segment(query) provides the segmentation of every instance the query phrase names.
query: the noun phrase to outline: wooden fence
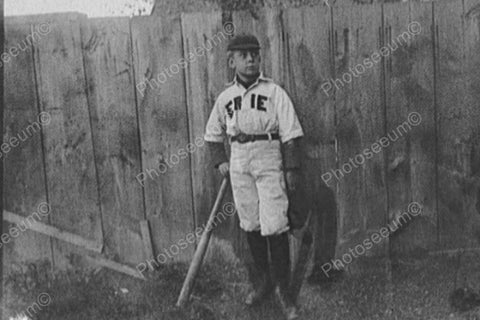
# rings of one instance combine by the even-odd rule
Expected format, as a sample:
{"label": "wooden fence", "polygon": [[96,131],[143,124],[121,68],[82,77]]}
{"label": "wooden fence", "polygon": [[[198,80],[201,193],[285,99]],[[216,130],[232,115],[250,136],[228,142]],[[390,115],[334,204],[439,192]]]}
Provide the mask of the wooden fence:
{"label": "wooden fence", "polygon": [[[50,22],[48,32],[27,43],[28,47],[5,63],[5,134],[7,141],[35,121],[41,112],[49,112],[51,122],[5,155],[5,210],[27,218],[41,202],[49,203],[51,211],[43,222],[103,246],[106,258],[134,266],[149,257],[141,221],[149,221],[155,255],[162,252],[204,223],[219,184],[219,177],[208,164],[209,156],[200,142],[214,100],[232,75],[226,64],[225,48],[231,24],[237,32],[251,31],[258,35],[262,44],[262,65],[265,73],[286,88],[293,100],[305,131],[306,164],[313,194],[321,194],[327,187],[321,180],[322,175],[347,168],[345,164],[404,123],[412,111],[421,116],[421,122],[362,164],[329,183],[338,208],[338,257],[387,224],[397,213],[405,211],[411,202],[419,202],[423,212],[404,231],[374,248],[366,255],[406,253],[479,246],[480,234],[480,0],[443,0],[436,2],[415,2],[388,4],[308,7],[287,10],[271,9],[259,12],[226,12],[194,13],[167,18],[149,17],[88,19],[83,15],[71,14],[13,17],[6,20],[6,51],[23,43],[41,23]],[[43,259],[61,269],[76,264],[75,255],[85,255],[83,248],[30,230],[6,245],[6,265]],[[244,250],[243,237],[234,218],[221,224],[215,239],[228,241],[239,257]],[[373,54],[389,44],[391,49],[400,35],[413,30],[412,25],[421,31],[375,62]],[[164,173],[146,178],[143,188],[137,181],[137,175],[150,169],[168,168]],[[173,257],[175,261],[189,261],[195,248],[191,244]],[[185,155],[188,143],[197,144],[196,150]]]}

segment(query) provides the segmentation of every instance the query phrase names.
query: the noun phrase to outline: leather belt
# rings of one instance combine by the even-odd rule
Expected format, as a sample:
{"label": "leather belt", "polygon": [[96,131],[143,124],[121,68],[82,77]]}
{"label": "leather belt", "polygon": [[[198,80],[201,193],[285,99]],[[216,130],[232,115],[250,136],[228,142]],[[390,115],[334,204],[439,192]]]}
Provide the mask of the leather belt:
{"label": "leather belt", "polygon": [[278,133],[264,134],[249,134],[241,133],[239,134],[231,137],[231,141],[234,142],[242,143],[253,142],[259,140],[268,140],[272,139],[273,140],[277,140],[279,139],[279,135]]}

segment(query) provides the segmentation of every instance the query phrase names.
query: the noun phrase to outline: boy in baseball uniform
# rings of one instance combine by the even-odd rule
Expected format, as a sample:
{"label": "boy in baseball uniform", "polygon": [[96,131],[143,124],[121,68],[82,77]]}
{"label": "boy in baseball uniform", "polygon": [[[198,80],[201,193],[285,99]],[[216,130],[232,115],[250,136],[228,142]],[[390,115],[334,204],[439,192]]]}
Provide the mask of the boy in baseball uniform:
{"label": "boy in baseball uniform", "polygon": [[[293,191],[298,183],[298,172],[300,164],[297,139],[303,136],[303,131],[290,98],[284,90],[260,72],[260,46],[256,36],[243,34],[232,38],[227,47],[229,67],[235,69],[235,78],[217,98],[206,127],[205,140],[208,144],[216,166],[224,176],[229,174],[234,199],[240,222],[240,226],[246,233],[249,246],[260,280],[254,284],[254,290],[246,297],[246,304],[252,305],[260,302],[275,289],[284,312],[289,320],[298,317],[294,301],[289,293],[290,263],[288,232],[290,228],[287,212],[289,205],[286,188]],[[231,145],[231,158],[227,159],[223,143],[226,134]],[[281,150],[282,144],[284,152],[283,160]]]}

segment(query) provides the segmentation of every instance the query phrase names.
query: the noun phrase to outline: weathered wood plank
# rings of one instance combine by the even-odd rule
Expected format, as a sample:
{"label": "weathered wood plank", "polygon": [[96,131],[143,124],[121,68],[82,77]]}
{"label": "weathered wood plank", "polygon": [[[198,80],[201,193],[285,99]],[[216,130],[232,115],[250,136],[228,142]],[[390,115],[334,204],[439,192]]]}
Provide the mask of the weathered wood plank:
{"label": "weathered wood plank", "polygon": [[[478,25],[474,25],[479,16],[475,14],[469,16],[469,41],[467,45],[466,20],[463,1],[440,1],[435,3],[436,34],[438,41],[436,52],[438,63],[438,83],[437,87],[438,121],[438,192],[439,228],[440,240],[442,248],[450,249],[469,246],[473,246],[475,233],[472,222],[474,218],[478,216],[475,209],[475,198],[473,185],[471,181],[472,154],[478,141],[479,120],[478,113],[478,93],[474,93],[478,87],[473,81],[478,77],[478,51],[474,51],[478,46]],[[468,10],[473,9],[473,1]]]}
{"label": "weathered wood plank", "polygon": [[115,261],[109,260],[102,257],[88,255],[87,257],[86,255],[86,260],[92,265],[94,265],[100,267],[105,267],[111,270],[119,272],[139,279],[146,280],[142,273],[139,272],[135,269],[127,265],[121,264]]}
{"label": "weathered wood plank", "polygon": [[[39,108],[37,99],[32,51],[32,41],[28,37],[33,30],[37,30],[41,24],[32,24],[25,18],[11,18],[6,21],[5,29],[6,33],[5,47],[8,53],[13,48],[17,48],[10,60],[4,62],[4,69],[8,77],[4,82],[4,141],[8,143],[16,138],[15,146],[1,151],[4,168],[4,178],[2,182],[5,187],[3,196],[5,210],[17,212],[23,216],[27,216],[37,211],[37,206],[41,203],[47,201],[45,178],[45,170],[42,151],[42,126],[39,120]],[[17,238],[5,246],[4,255],[5,274],[9,272],[11,264],[22,263],[44,260],[49,264],[53,264],[52,252],[50,239],[46,236],[30,231],[25,231]],[[44,224],[49,222],[48,217],[43,220]],[[7,223],[3,232],[8,232]],[[38,42],[43,39],[36,37]],[[43,37],[48,37],[47,31]]]}
{"label": "weathered wood plank", "polygon": [[406,225],[404,231],[398,233],[392,239],[392,255],[414,251],[421,253],[435,248],[437,232],[436,195],[435,182],[436,169],[435,165],[436,145],[434,98],[434,74],[432,20],[432,3],[409,2],[402,4],[385,4],[384,8],[386,44],[391,51],[387,59],[386,93],[387,91],[387,135],[393,144],[386,150],[388,171],[389,211],[389,220],[408,210],[408,205],[412,202],[416,202],[422,206],[421,216],[412,215],[413,222]]}
{"label": "weathered wood plank", "polygon": [[334,94],[322,88],[332,78],[331,57],[331,19],[329,6],[316,6],[288,10],[283,13],[283,23],[286,40],[285,51],[286,87],[290,93],[305,134],[303,140],[305,155],[304,161],[306,182],[308,190],[307,195],[308,206],[312,211],[311,226],[315,241],[315,261],[319,267],[334,258],[337,234],[335,198],[336,188],[336,182],[327,186],[322,180],[322,174],[336,167],[336,156],[334,144],[335,138],[335,115]]}
{"label": "weathered wood plank", "polygon": [[160,19],[153,17],[139,17],[132,20],[132,35],[134,52],[135,76],[137,89],[137,103],[140,127],[142,162],[142,167],[146,177],[144,184],[146,207],[146,217],[149,221],[152,229],[152,236],[156,253],[167,251],[174,261],[185,261],[190,259],[194,248],[190,246],[180,249],[177,243],[194,229],[190,161],[188,155],[189,131],[188,124],[184,75],[182,66],[183,56],[180,19],[176,17]]}
{"label": "weathered wood plank", "polygon": [[342,262],[340,266],[345,265],[352,273],[363,272],[364,266],[362,262],[365,257],[376,256],[386,258],[379,269],[377,282],[385,288],[379,296],[378,303],[381,310],[388,310],[392,303],[391,288],[391,269],[389,261],[389,239],[385,236],[387,217],[387,194],[384,146],[379,145],[379,140],[385,135],[384,62],[378,52],[383,44],[381,31],[383,18],[381,5],[353,5],[337,6],[333,17],[334,31],[334,76],[332,86],[334,90],[336,105],[337,171],[331,173],[337,181],[338,190],[337,194],[339,215],[339,239],[337,256]]}
{"label": "weathered wood plank", "polygon": [[[52,211],[50,218],[53,226],[93,241],[103,241],[96,175],[86,91],[86,85],[81,44],[81,24],[85,22],[85,17],[81,15],[69,15],[67,16],[52,16],[51,25],[52,30],[50,34],[35,43],[35,66],[41,110],[51,114],[51,123],[43,129],[43,145],[44,143],[48,200]],[[79,249],[54,239],[54,254],[56,266],[64,268],[71,264],[68,256]]]}
{"label": "weathered wood plank", "polygon": [[135,176],[141,172],[140,145],[136,111],[135,88],[130,30],[130,23],[128,17],[118,19],[90,19],[82,30],[82,40],[85,63],[86,78],[88,85],[88,101],[91,119],[93,143],[99,182],[100,204],[102,210],[105,242],[105,254],[112,259],[135,264],[147,258],[144,254],[140,223],[144,218],[143,191]]}
{"label": "weathered wood plank", "polygon": [[[192,57],[185,69],[189,126],[190,130],[190,143],[195,144],[195,151],[191,152],[192,170],[193,200],[196,226],[202,226],[207,220],[210,211],[217,194],[221,181],[221,177],[218,170],[214,169],[211,158],[204,144],[203,137],[206,125],[217,96],[223,91],[228,80],[227,54],[226,47],[230,38],[234,31],[234,26],[232,22],[223,20],[221,12],[207,13],[200,13],[182,14],[182,34],[184,51],[183,56],[187,58]],[[219,223],[214,232],[214,237],[223,238],[232,243],[235,248],[239,248],[231,232],[239,232],[237,217]],[[225,198],[224,202],[233,202],[230,190]]]}
{"label": "weathered wood plank", "polygon": [[465,0],[464,7],[465,58],[466,58],[465,64],[466,68],[465,77],[467,95],[465,98],[468,109],[467,117],[470,134],[466,143],[467,147],[465,169],[465,188],[468,201],[466,204],[468,235],[467,236],[470,240],[469,247],[474,247],[478,248],[480,245],[480,0]]}
{"label": "weathered wood plank", "polygon": [[[332,179],[338,183],[338,196],[340,228],[339,256],[360,244],[373,232],[379,232],[386,222],[386,187],[385,166],[383,149],[377,142],[385,133],[384,105],[382,99],[382,61],[376,57],[374,62],[372,57],[381,47],[380,31],[382,23],[382,14],[380,5],[356,5],[340,6],[334,11],[335,49],[335,71],[332,86],[335,90],[336,100],[337,135],[338,151],[337,170]],[[385,255],[386,238],[365,252],[362,256]],[[364,62],[368,58],[370,62]]]}
{"label": "weathered wood plank", "polygon": [[[3,160],[0,164],[0,193],[2,196],[0,199],[0,230],[4,231],[3,230],[4,225],[3,222],[3,212],[5,203],[3,198],[4,192],[3,193],[4,169],[4,165]],[[1,103],[0,112],[0,131],[4,136],[4,113],[5,107],[4,100],[5,96],[4,91],[5,86],[4,85],[0,91],[0,99]],[[0,27],[0,36],[3,40],[0,46],[1,52],[4,52],[5,44],[5,23],[4,21]],[[4,270],[4,252],[3,248],[0,248],[0,274],[3,280]],[[4,75],[5,69],[2,64],[1,68],[0,83],[4,84]],[[3,286],[0,295],[0,300],[4,301]],[[3,5],[0,9],[0,13],[3,18],[4,16],[4,10]],[[3,318],[3,309],[1,315]]]}

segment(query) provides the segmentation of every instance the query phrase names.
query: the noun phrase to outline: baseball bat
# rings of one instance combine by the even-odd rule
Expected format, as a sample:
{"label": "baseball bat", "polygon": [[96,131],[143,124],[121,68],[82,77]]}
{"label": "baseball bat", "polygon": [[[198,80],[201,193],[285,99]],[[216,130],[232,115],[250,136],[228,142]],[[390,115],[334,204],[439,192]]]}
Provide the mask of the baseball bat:
{"label": "baseball bat", "polygon": [[197,275],[203,261],[204,256],[206,252],[211,235],[212,231],[212,226],[219,208],[228,186],[228,178],[224,177],[222,182],[215,201],[214,205],[212,209],[206,226],[201,237],[200,241],[196,250],[188,271],[187,275],[184,281],[181,291],[176,304],[177,307],[183,307],[188,300],[190,296]]}

